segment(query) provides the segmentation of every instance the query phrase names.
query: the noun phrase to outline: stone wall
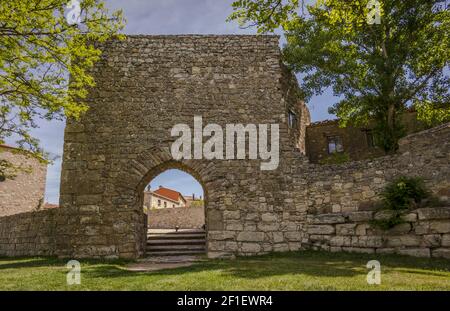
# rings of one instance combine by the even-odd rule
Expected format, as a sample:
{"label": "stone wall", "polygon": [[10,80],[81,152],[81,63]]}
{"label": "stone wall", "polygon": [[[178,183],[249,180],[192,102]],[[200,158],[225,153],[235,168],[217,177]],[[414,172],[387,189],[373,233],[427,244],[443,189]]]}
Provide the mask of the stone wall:
{"label": "stone wall", "polygon": [[373,210],[377,201],[379,200],[378,193],[382,190],[386,183],[400,176],[418,176],[424,178],[426,184],[431,191],[444,202],[450,203],[450,124],[445,124],[435,128],[410,135],[400,140],[400,148],[397,154],[378,158],[371,160],[354,161],[339,165],[316,165],[312,164],[299,170],[298,174],[303,174],[307,187],[306,197],[308,206],[308,213],[313,214]]}
{"label": "stone wall", "polygon": [[[108,236],[98,235],[98,241],[86,242],[86,248],[72,247],[69,251],[75,256],[97,256],[98,245],[103,245],[106,239],[112,256],[135,258],[144,255],[145,235],[142,207],[142,194],[145,186],[158,174],[167,169],[176,168],[186,171],[201,183],[205,192],[206,221],[208,228],[208,254],[212,257],[232,253],[259,253],[273,250],[279,238],[267,230],[283,223],[284,230],[293,235],[297,233],[307,211],[296,207],[293,197],[302,195],[290,194],[289,182],[296,144],[291,140],[287,124],[287,106],[298,104],[297,83],[293,75],[284,75],[285,70],[281,61],[278,36],[242,36],[238,35],[210,36],[181,35],[177,36],[129,36],[123,41],[111,41],[99,46],[104,53],[92,72],[96,83],[86,100],[91,107],[78,123],[69,119],[66,125],[60,196],[60,207],[79,209],[98,209],[98,213],[107,219],[94,224],[97,232],[108,232]],[[177,124],[186,124],[193,130],[194,116],[202,116],[204,125],[214,123],[226,128],[226,124],[279,124],[281,163],[276,171],[260,171],[260,160],[209,160],[205,159],[173,161],[170,151],[171,144],[177,137],[170,136],[171,128]],[[213,238],[219,234],[230,234],[239,235],[239,242],[225,244]],[[253,233],[264,235],[264,248],[254,245]],[[87,241],[82,232],[76,231],[71,239]],[[109,224],[110,217],[123,225],[117,228]]]}
{"label": "stone wall", "polygon": [[388,252],[427,257],[450,257],[450,251],[448,242],[450,230],[450,208],[425,208],[412,211],[404,215],[405,222],[387,231],[380,231],[368,223],[373,219],[384,219],[387,211],[377,212],[377,203],[380,199],[378,195],[386,183],[400,176],[418,176],[424,178],[426,185],[440,201],[444,205],[450,203],[450,124],[445,124],[435,128],[407,136],[401,140],[398,154],[377,159],[352,162],[340,165],[312,165],[306,173],[308,216],[304,230],[307,243],[302,246],[325,249],[332,251],[348,251],[374,253]]}
{"label": "stone wall", "polygon": [[[53,223],[54,254],[63,257],[137,258],[145,255],[147,217],[143,212],[143,190],[150,181],[165,170],[175,168],[186,171],[197,179],[204,189],[208,256],[251,255],[316,247],[315,235],[333,236],[340,225],[353,225],[354,219],[346,218],[349,213],[360,212],[372,213],[380,191],[386,183],[401,175],[424,177],[429,188],[449,206],[450,180],[450,124],[403,138],[398,154],[377,159],[352,162],[341,165],[310,164],[299,143],[308,118],[299,105],[297,83],[294,76],[287,73],[280,59],[277,36],[130,36],[124,41],[112,41],[102,45],[102,59],[93,70],[96,85],[86,99],[90,108],[80,121],[68,120],[66,127],[60,194],[60,208],[53,211]],[[170,136],[171,126],[181,123],[193,128],[193,116],[202,116],[204,125],[212,123],[224,126],[230,123],[251,124],[279,124],[280,163],[275,171],[261,171],[260,160],[243,160],[195,159],[176,161],[171,157],[170,145],[177,137]],[[430,251],[435,257],[442,251],[448,238],[443,231],[436,232],[436,219],[421,219],[417,210],[418,221],[410,221],[410,231],[404,236],[421,236],[419,246],[408,244],[412,248],[422,247],[429,235],[440,235],[441,243]],[[20,242],[23,232],[3,230],[7,242],[0,245],[0,254],[21,254]],[[345,219],[328,227],[310,228],[329,225],[309,223],[322,214],[334,214]],[[288,128],[287,109],[298,109],[299,121],[296,128]],[[347,235],[356,238],[358,244],[372,236],[368,228],[365,235]],[[23,218],[18,217],[0,221],[12,227]],[[446,215],[437,221],[447,226]],[[23,216],[27,225],[33,216]],[[36,224],[47,223],[38,216]],[[371,248],[392,248],[389,244]],[[430,226],[418,234],[420,226]],[[14,243],[14,249],[8,248],[9,243]],[[324,248],[332,246],[324,242]]]}
{"label": "stone wall", "polygon": [[0,180],[0,216],[11,215],[36,210],[42,207],[44,200],[45,185],[47,169],[46,165],[34,158],[25,154],[14,148],[5,146],[0,146],[0,159],[4,159],[17,166],[24,168],[26,170],[17,172],[17,176],[13,179]]}
{"label": "stone wall", "polygon": [[344,213],[334,213],[308,216],[306,229],[309,235],[308,240],[308,247],[315,249],[321,249],[334,252],[341,251],[382,254],[391,253],[421,257],[439,257],[450,258],[450,206],[441,208],[422,208],[405,212],[402,218],[403,222],[388,230],[382,230],[369,224],[371,220],[378,220],[387,219],[390,215],[390,211],[363,211]]}
{"label": "stone wall", "polygon": [[50,256],[55,254],[55,217],[56,209],[47,210],[23,213],[9,216],[0,217],[0,256]]}
{"label": "stone wall", "polygon": [[148,217],[148,225],[150,229],[173,229],[177,226],[180,228],[185,228],[189,229],[196,228],[202,228],[205,223],[205,209],[202,207],[191,207],[189,208],[183,207],[179,208],[153,209],[147,211]]}

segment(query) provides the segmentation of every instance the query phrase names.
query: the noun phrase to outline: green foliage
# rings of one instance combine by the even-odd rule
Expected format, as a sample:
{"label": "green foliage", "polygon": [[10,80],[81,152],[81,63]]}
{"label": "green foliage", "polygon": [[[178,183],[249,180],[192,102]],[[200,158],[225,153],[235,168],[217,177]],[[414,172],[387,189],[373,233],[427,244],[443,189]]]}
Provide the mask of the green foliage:
{"label": "green foliage", "polygon": [[243,28],[258,26],[258,33],[263,33],[268,31],[272,31],[282,25],[283,25],[296,15],[296,10],[299,4],[299,0],[291,0],[287,2],[280,0],[239,0],[232,3],[232,5],[234,12],[228,17],[227,21],[237,20],[240,26]]}
{"label": "green foliage", "polygon": [[387,219],[383,220],[372,220],[369,222],[370,224],[383,230],[388,230],[394,227],[399,224],[404,223],[404,222],[401,218],[401,214],[399,213],[395,213],[393,216]]}
{"label": "green foliage", "polygon": [[368,20],[373,11],[369,0],[355,1],[329,0],[321,0],[306,6],[308,14],[296,14],[294,7],[298,6],[298,1],[257,0],[235,1],[233,7],[235,11],[229,18],[234,19],[243,18],[247,23],[251,22],[261,31],[272,31],[278,26],[283,27],[287,40],[283,53],[285,60],[293,70],[300,74],[304,99],[308,100],[314,95],[319,95],[327,88],[331,87],[335,95],[343,98],[329,110],[340,118],[342,127],[350,124],[365,125],[372,119],[381,125],[378,131],[380,146],[389,152],[395,151],[399,137],[403,134],[398,116],[410,105],[415,105],[420,119],[429,122],[449,120],[450,108],[450,78],[448,72],[450,61],[450,10],[445,10],[445,1],[441,0],[428,1],[418,0],[405,1],[391,0],[380,0],[381,22],[369,24]]}
{"label": "green foliage", "polygon": [[381,193],[382,201],[379,210],[388,210],[393,211],[392,216],[386,219],[378,220],[372,220],[370,224],[383,230],[387,230],[392,228],[395,226],[404,222],[401,217],[403,212],[414,206],[420,206],[425,199],[428,199],[427,205],[432,204],[436,204],[436,199],[433,198],[426,188],[422,178],[416,177],[408,177],[402,176],[387,184]]}
{"label": "green foliage", "polygon": [[348,153],[344,152],[335,152],[325,158],[320,160],[319,163],[322,164],[342,164],[347,162],[350,161],[350,158]]}
{"label": "green foliage", "polygon": [[374,139],[375,145],[383,149],[387,153],[395,152],[398,148],[398,141],[401,137],[405,136],[406,132],[404,126],[397,120],[392,128],[388,126],[387,122],[383,119],[380,119],[375,125],[373,129]]}
{"label": "green foliage", "polygon": [[[22,165],[21,166],[14,164],[9,161],[5,159],[0,159],[0,182],[4,181],[7,179],[14,179],[20,173],[26,173],[28,174],[32,172],[32,170],[30,166],[26,166]],[[35,155],[29,153],[21,150],[12,149],[14,150],[9,150],[9,152],[20,154],[25,157],[35,157]],[[38,157],[38,161],[39,160],[43,162],[47,162],[43,159]],[[3,151],[1,147],[0,150],[0,154],[5,151]]]}
{"label": "green foliage", "polygon": [[28,0],[26,1],[2,1],[0,7],[0,145],[8,138],[14,139],[19,147],[29,150],[38,157],[46,156],[39,147],[39,141],[30,135],[30,130],[37,127],[36,120],[41,119],[51,120],[67,117],[77,118],[89,108],[83,101],[87,94],[87,89],[95,85],[93,78],[89,72],[95,62],[99,60],[100,50],[94,46],[94,42],[103,42],[115,36],[123,26],[123,19],[120,11],[108,14],[103,0],[81,0],[81,24],[69,25],[64,14],[68,0]]}
{"label": "green foliage", "polygon": [[418,114],[418,119],[423,120],[427,125],[431,126],[435,126],[446,122],[450,122],[450,111],[449,107],[450,103],[433,103],[429,101],[424,101],[422,102],[418,102],[414,104],[414,106]]}
{"label": "green foliage", "polygon": [[418,177],[407,177],[403,176],[396,179],[385,187],[381,195],[383,202],[384,208],[390,210],[403,210],[407,209],[411,207],[413,203],[419,204],[423,199],[427,198],[431,195],[427,190],[422,179]]}

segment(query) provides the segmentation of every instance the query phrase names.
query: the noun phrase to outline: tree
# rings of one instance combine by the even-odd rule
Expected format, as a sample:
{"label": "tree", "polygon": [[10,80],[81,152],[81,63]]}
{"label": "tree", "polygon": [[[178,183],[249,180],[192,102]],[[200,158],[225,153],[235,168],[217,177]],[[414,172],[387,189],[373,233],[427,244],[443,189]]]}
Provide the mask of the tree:
{"label": "tree", "polygon": [[[39,141],[31,135],[30,131],[37,126],[37,120],[42,119],[50,120],[68,117],[77,118],[89,108],[82,100],[86,97],[88,88],[96,85],[89,71],[100,56],[100,50],[95,47],[95,42],[103,42],[113,37],[121,37],[117,32],[123,28],[124,19],[120,10],[109,15],[103,1],[95,0],[70,1],[66,0],[28,0],[18,1],[9,0],[0,2],[0,144],[4,144],[7,137],[14,139],[19,147],[29,151],[38,158],[47,157],[39,145]],[[10,164],[3,163],[1,172],[12,168]]]}
{"label": "tree", "polygon": [[398,146],[398,139],[404,134],[399,116],[407,107],[414,106],[420,119],[430,124],[439,122],[450,121],[450,99],[449,94],[450,84],[449,71],[450,49],[450,13],[444,1],[414,0],[408,1],[384,0],[377,1],[371,0],[350,1],[334,0],[320,0],[311,5],[306,5],[307,12],[298,10],[298,0],[240,0],[233,3],[234,13],[228,18],[238,20],[245,25],[257,25],[259,32],[273,31],[276,27],[281,26],[285,32],[287,43],[283,50],[283,56],[288,65],[300,75],[303,94],[307,101],[314,95],[321,94],[325,88],[331,87],[335,95],[343,98],[331,107],[330,111],[339,117],[341,125],[345,126],[350,123],[357,125],[367,124],[371,119],[376,121],[375,136],[377,144],[383,147],[386,152],[394,152]]}

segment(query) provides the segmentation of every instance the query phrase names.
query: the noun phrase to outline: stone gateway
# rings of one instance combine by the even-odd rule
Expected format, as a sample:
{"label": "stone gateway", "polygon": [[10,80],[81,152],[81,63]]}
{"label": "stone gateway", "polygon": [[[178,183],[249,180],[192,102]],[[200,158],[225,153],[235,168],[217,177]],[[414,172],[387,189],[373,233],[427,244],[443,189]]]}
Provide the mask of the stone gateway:
{"label": "stone gateway", "polygon": [[[79,122],[68,120],[65,133],[59,209],[21,214],[0,218],[0,255],[57,255],[63,257],[139,258],[145,255],[146,221],[142,208],[144,187],[157,175],[167,169],[178,168],[191,174],[201,183],[205,192],[205,207],[207,231],[207,252],[209,257],[261,254],[274,251],[298,250],[307,248],[372,252],[393,252],[424,256],[449,256],[450,216],[443,212],[412,212],[408,228],[394,233],[389,238],[366,224],[375,215],[371,208],[384,184],[400,175],[422,175],[431,190],[443,200],[449,200],[449,153],[450,129],[449,124],[407,137],[402,141],[399,154],[378,159],[346,163],[338,166],[311,164],[304,154],[304,140],[309,113],[298,96],[299,90],[295,76],[286,69],[281,60],[277,36],[129,36],[125,41],[112,41],[102,45],[102,58],[92,71],[97,85],[90,90],[87,100],[90,108]],[[201,116],[204,123],[213,124],[226,128],[226,124],[279,124],[279,166],[274,170],[260,170],[262,159],[229,160],[185,159],[178,161],[172,158],[170,147],[176,138],[170,135],[174,124],[186,124],[193,128],[194,116]]]}

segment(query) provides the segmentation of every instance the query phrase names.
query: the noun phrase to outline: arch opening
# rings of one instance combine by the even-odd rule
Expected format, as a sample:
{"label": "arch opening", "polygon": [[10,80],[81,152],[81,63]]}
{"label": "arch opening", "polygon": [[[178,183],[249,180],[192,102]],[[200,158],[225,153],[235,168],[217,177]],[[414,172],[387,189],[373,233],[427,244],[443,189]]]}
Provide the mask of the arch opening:
{"label": "arch opening", "polygon": [[145,251],[146,257],[159,256],[178,256],[206,254],[206,245],[207,229],[206,218],[207,192],[199,174],[187,166],[175,161],[168,161],[153,168],[142,180],[138,188],[141,209],[144,215],[146,236]]}

